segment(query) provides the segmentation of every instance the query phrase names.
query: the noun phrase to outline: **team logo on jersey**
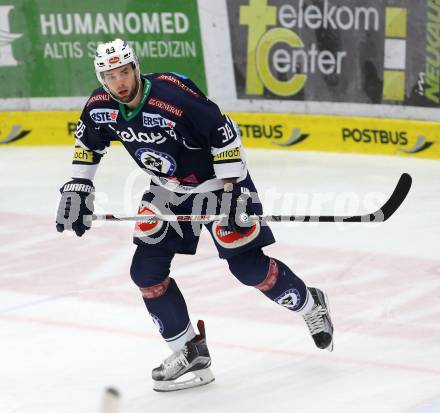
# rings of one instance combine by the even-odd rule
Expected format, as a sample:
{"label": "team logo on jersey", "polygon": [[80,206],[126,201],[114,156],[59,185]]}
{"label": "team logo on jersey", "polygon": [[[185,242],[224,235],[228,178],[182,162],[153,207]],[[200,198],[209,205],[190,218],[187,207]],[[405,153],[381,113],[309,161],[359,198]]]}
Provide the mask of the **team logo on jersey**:
{"label": "team logo on jersey", "polygon": [[152,313],[150,313],[150,317],[151,316],[154,323],[158,329],[160,333],[161,334],[162,334],[164,330],[164,326],[162,321],[157,316]]}
{"label": "team logo on jersey", "polygon": [[[136,222],[134,231],[134,235],[139,238],[146,237],[153,235],[160,231],[164,224],[164,221],[154,221],[150,222]],[[142,201],[139,207],[138,214],[141,215],[151,215],[160,214],[160,210],[149,202]]]}
{"label": "team logo on jersey", "polygon": [[107,123],[116,123],[117,116],[119,111],[118,110],[110,109],[94,109],[90,111],[90,116],[92,120],[96,123],[104,124]]}
{"label": "team logo on jersey", "polygon": [[173,175],[177,167],[177,164],[173,157],[166,153],[162,152],[156,151],[150,148],[139,148],[135,153],[136,158],[140,160],[143,165],[148,169],[168,175]]}
{"label": "team logo on jersey", "polygon": [[212,231],[214,238],[223,248],[230,249],[237,248],[247,244],[254,240],[258,236],[260,232],[260,223],[256,222],[247,232],[243,234],[236,232],[232,232],[220,226],[220,222],[214,222],[212,227]]}
{"label": "team logo on jersey", "polygon": [[298,290],[294,289],[289,289],[281,294],[279,297],[275,298],[275,302],[289,309],[290,310],[295,310],[298,308],[300,301],[300,294]]}

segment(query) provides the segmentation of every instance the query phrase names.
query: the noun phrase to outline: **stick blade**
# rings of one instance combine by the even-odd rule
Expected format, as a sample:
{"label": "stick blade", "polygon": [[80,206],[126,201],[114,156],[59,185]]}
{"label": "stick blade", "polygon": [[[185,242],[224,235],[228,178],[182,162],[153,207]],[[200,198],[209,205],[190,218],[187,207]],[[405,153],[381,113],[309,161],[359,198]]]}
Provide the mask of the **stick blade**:
{"label": "stick blade", "polygon": [[403,173],[400,178],[393,192],[390,197],[382,207],[378,211],[373,214],[374,216],[373,222],[380,222],[388,220],[397,210],[401,205],[406,198],[409,192],[412,185],[412,177],[407,173]]}
{"label": "stick blade", "polygon": [[393,215],[403,202],[408,194],[412,184],[412,177],[407,173],[403,173],[400,177],[393,192],[387,201],[375,212],[367,214],[348,217],[336,217],[335,221],[339,220],[345,222],[383,222],[389,219]]}

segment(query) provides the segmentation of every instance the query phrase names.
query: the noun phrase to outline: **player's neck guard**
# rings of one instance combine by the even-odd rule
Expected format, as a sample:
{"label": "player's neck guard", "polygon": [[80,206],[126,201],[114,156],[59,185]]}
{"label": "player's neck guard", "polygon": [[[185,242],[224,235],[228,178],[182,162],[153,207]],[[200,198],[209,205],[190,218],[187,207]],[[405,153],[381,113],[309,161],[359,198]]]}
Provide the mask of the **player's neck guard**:
{"label": "player's neck guard", "polygon": [[119,101],[118,100],[119,104],[120,111],[123,117],[126,121],[128,121],[134,118],[140,111],[144,105],[149,94],[151,89],[152,84],[149,80],[145,78],[146,79],[141,79],[140,83],[143,87],[142,93],[142,97],[140,102],[136,108],[132,110],[128,110],[127,105]]}

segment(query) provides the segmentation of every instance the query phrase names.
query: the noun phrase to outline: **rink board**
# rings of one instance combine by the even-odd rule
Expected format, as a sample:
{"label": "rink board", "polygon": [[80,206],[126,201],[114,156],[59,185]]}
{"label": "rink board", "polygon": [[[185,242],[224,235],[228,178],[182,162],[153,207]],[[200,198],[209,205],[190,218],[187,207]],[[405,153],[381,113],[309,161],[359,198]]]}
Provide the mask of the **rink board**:
{"label": "rink board", "polygon": [[439,123],[408,120],[308,115],[279,114],[261,113],[230,113],[231,117],[238,123],[245,146],[254,148],[321,151],[328,152],[394,155],[440,159],[440,130]]}
{"label": "rink board", "polygon": [[[256,148],[370,154],[393,155],[436,159],[440,158],[440,128],[438,123],[408,120],[308,115],[258,113],[235,113],[228,113],[239,126],[245,147]],[[72,145],[74,141],[74,132],[80,113],[75,111],[27,112],[3,112],[0,121],[0,143],[7,145],[24,145],[29,146],[52,145]]]}

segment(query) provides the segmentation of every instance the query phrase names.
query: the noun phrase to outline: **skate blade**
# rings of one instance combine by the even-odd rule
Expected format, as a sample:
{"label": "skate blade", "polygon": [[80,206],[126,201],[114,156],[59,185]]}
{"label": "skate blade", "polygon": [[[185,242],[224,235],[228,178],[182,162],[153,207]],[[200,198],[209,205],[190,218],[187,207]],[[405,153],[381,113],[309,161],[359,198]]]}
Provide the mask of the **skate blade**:
{"label": "skate blade", "polygon": [[330,345],[327,347],[326,348],[327,351],[332,352],[334,348],[334,345],[333,340]]}
{"label": "skate blade", "polygon": [[153,390],[160,392],[169,392],[181,390],[198,387],[209,384],[215,380],[215,378],[213,374],[209,368],[205,368],[207,369],[198,370],[187,373],[175,380],[163,381],[154,381]]}
{"label": "skate blade", "polygon": [[[330,309],[328,297],[326,293],[324,291],[324,299],[327,309],[327,310],[330,317]],[[333,337],[334,329],[333,329],[332,336],[332,340],[329,346],[325,348],[327,351],[332,352],[334,348],[334,344]],[[333,323],[332,322],[332,326],[333,328]]]}

